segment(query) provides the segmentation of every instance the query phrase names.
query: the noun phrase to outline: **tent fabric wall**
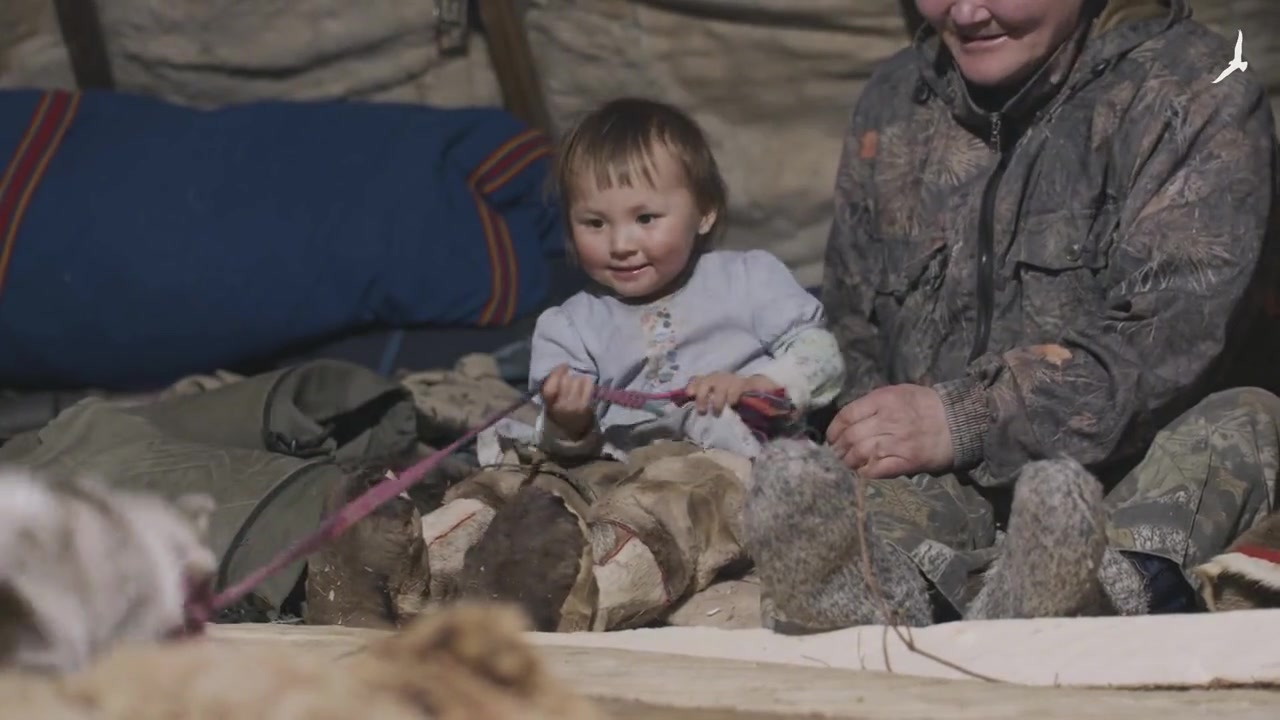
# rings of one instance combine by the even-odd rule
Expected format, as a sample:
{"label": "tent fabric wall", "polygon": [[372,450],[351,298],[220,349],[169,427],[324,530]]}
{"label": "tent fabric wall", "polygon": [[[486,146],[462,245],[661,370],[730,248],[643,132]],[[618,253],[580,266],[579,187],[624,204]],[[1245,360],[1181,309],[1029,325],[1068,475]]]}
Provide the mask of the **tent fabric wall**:
{"label": "tent fabric wall", "polygon": [[[873,66],[906,42],[899,0],[525,0],[529,33],[555,122],[562,125],[587,107],[620,93],[641,93],[681,104],[703,122],[712,136],[732,191],[729,246],[773,249],[809,285],[821,277],[821,250],[830,220],[830,194],[839,142],[846,118]],[[482,37],[473,34],[468,50],[461,57],[442,53],[436,41],[435,0],[407,3],[400,0],[284,0],[249,4],[234,0],[98,0],[116,76],[121,88],[197,106],[276,98],[350,98],[418,102],[441,106],[498,103],[500,97]],[[0,86],[69,87],[73,80],[49,0],[6,0],[0,4]],[[1250,71],[1262,74],[1280,111],[1280,4],[1272,0],[1192,0],[1197,17],[1230,37],[1243,28]]]}

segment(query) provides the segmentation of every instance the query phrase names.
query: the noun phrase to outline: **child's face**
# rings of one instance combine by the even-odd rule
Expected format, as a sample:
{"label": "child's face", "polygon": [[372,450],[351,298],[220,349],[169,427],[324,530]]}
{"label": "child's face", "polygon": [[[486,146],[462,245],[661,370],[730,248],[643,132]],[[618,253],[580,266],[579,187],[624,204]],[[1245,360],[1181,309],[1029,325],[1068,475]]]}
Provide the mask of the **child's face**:
{"label": "child's face", "polygon": [[587,177],[576,189],[576,197],[570,208],[572,236],[579,262],[590,277],[625,298],[645,298],[667,290],[690,262],[698,236],[711,230],[716,213],[701,213],[687,184],[681,167],[665,148],[659,147],[652,152],[651,186],[641,177],[633,178],[632,186],[622,186],[615,182],[609,188],[599,188]]}

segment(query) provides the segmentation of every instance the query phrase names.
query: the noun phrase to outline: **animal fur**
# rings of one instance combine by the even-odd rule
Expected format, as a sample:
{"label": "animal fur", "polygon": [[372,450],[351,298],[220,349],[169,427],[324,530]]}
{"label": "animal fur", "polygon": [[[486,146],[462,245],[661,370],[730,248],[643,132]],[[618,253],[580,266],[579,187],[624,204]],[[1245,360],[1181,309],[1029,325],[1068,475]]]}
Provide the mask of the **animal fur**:
{"label": "animal fur", "polygon": [[1244,533],[1223,553],[1192,569],[1192,573],[1200,582],[1200,593],[1210,611],[1280,607],[1280,511],[1269,515]]}
{"label": "animal fur", "polygon": [[383,720],[592,720],[603,717],[591,703],[571,693],[548,673],[537,654],[521,635],[526,626],[523,617],[510,607],[460,604],[413,621],[407,628],[337,660],[288,643],[241,646],[201,638],[160,645],[144,644],[121,647],[83,673],[65,677],[12,673],[0,674],[0,718],[48,718],[52,720],[202,720],[215,717],[242,720],[346,720],[363,716]]}
{"label": "animal fur", "polygon": [[217,569],[216,556],[205,546],[204,537],[215,502],[207,495],[185,495],[171,503],[155,496],[113,489],[91,478],[45,478],[18,467],[0,470],[0,666],[63,673],[81,668],[118,642],[157,640],[184,628],[184,606],[191,586],[210,579]]}
{"label": "animal fur", "polygon": [[[765,623],[781,633],[809,633],[867,624],[928,625],[932,618],[926,582],[910,559],[875,535],[873,518],[864,516],[862,530],[879,595],[864,576],[855,483],[863,482],[843,465],[830,449],[807,440],[782,438],[767,442],[755,460],[754,479],[744,506],[744,546],[754,561],[767,594]],[[887,618],[886,608],[896,616]]]}
{"label": "animal fur", "polygon": [[571,593],[591,567],[592,559],[587,530],[581,519],[560,496],[536,485],[528,485],[520,490],[513,499],[498,511],[480,541],[468,550],[458,582],[461,597],[517,602],[530,616],[537,630],[547,632],[564,630],[564,612]]}
{"label": "animal fur", "polygon": [[1105,517],[1102,487],[1095,477],[1073,459],[1035,461],[1024,466],[1016,483],[1008,528],[1000,555],[984,580],[983,588],[971,604],[965,619],[1060,617],[1100,613],[1105,606],[1099,571],[1106,546]]}
{"label": "animal fur", "polygon": [[[344,533],[324,546],[308,562],[305,620],[308,624],[335,625],[389,629],[400,626],[404,620],[416,616],[426,604],[431,577],[422,530],[422,519],[411,498],[403,495],[387,502],[354,524]],[[330,516],[386,477],[378,470],[362,470],[332,490],[326,500],[324,515]]]}

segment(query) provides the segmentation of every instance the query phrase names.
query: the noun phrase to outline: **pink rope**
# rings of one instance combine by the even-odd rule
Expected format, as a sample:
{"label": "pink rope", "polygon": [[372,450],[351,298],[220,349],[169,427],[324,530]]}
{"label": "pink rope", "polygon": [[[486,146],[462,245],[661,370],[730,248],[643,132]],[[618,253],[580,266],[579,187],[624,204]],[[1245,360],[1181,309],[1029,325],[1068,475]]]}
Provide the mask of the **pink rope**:
{"label": "pink rope", "polygon": [[195,598],[187,607],[188,628],[200,628],[219,612],[239,601],[268,578],[294,562],[313,553],[348,530],[352,525],[370,514],[383,504],[396,497],[420,481],[444,459],[474,439],[482,432],[513,413],[532,399],[535,393],[526,393],[517,401],[488,417],[480,424],[451,443],[399,473],[373,486],[325,520],[311,533],[277,555],[265,565],[213,596],[205,599]]}
{"label": "pink rope", "polygon": [[[538,392],[527,392],[516,401],[489,416],[480,424],[451,443],[411,466],[368,489],[322,522],[315,530],[275,556],[268,563],[214,595],[196,591],[187,603],[186,612],[188,632],[197,632],[217,614],[243,598],[264,581],[289,565],[315,552],[344,533],[354,524],[419,482],[443,460],[473,440],[481,433],[532,400]],[[642,407],[650,401],[668,401],[682,404],[691,398],[684,390],[656,393],[648,393],[597,387],[595,394],[597,399],[629,407]],[[780,411],[790,406],[785,396],[747,393]],[[767,423],[767,417],[751,425],[760,432],[756,425]]]}

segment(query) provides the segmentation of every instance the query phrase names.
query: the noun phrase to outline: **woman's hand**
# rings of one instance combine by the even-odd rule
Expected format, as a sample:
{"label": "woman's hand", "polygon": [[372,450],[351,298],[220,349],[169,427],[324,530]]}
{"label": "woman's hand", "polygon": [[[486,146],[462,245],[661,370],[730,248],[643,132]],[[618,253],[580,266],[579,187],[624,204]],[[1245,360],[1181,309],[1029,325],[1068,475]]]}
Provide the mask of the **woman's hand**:
{"label": "woman's hand", "polygon": [[828,441],[847,466],[867,478],[883,478],[945,471],[951,469],[954,459],[951,435],[940,396],[931,387],[903,384],[878,388],[841,408],[829,426],[826,435]]}
{"label": "woman's hand", "polygon": [[745,392],[772,392],[782,388],[764,375],[743,376],[725,372],[717,372],[704,376],[696,376],[690,380],[685,389],[694,401],[697,411],[702,414],[712,411],[714,415],[719,416],[725,408],[734,406]]}
{"label": "woman's hand", "polygon": [[586,436],[594,423],[594,398],[595,384],[592,377],[570,373],[567,363],[556,367],[543,382],[541,392],[548,418],[553,422],[572,440],[577,440]]}

